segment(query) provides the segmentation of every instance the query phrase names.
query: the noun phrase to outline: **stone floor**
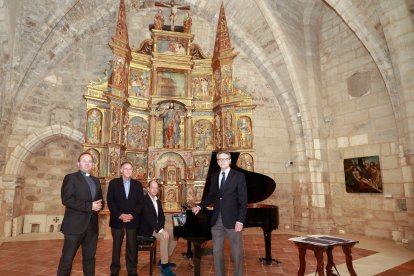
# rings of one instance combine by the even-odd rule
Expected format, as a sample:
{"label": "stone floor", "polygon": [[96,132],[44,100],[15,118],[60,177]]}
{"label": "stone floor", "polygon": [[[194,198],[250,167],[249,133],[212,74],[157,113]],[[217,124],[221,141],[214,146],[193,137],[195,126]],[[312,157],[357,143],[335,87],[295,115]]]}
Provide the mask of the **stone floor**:
{"label": "stone floor", "polygon": [[[29,234],[3,240],[0,246],[0,275],[55,275],[62,245],[62,234]],[[414,276],[414,252],[392,242],[355,236],[346,235],[342,237],[360,241],[352,250],[354,268],[358,275],[367,276],[371,275],[392,276]],[[272,257],[282,261],[281,265],[265,266],[257,260],[264,255],[264,243],[262,234],[258,231],[246,231],[244,235],[245,255],[245,275],[296,275],[299,266],[298,253],[296,247],[288,238],[304,234],[274,231],[272,237]],[[100,239],[98,245],[96,267],[96,275],[109,275],[109,268],[111,257],[111,239]],[[173,269],[177,275],[193,275],[192,261],[181,256],[181,252],[186,250],[186,242],[180,238],[176,249],[170,261],[177,263],[177,267]],[[206,255],[202,257],[201,275],[214,275],[213,264],[213,258],[210,250],[206,250]],[[345,263],[345,259],[341,249],[335,248],[333,252],[336,265],[341,275],[349,275]],[[139,263],[138,271],[140,275],[149,275],[149,252],[140,252],[138,257]],[[306,256],[306,274],[315,275],[316,262],[312,253],[308,252]],[[82,275],[81,256],[80,250],[75,259],[72,272],[73,276]],[[229,271],[228,275],[232,275],[232,267],[228,243],[225,248],[226,262],[226,267]],[[127,275],[124,264],[124,258],[121,262],[122,266],[121,275]],[[155,266],[154,275],[160,275],[159,269]],[[207,249],[213,248],[210,240],[206,245]]]}

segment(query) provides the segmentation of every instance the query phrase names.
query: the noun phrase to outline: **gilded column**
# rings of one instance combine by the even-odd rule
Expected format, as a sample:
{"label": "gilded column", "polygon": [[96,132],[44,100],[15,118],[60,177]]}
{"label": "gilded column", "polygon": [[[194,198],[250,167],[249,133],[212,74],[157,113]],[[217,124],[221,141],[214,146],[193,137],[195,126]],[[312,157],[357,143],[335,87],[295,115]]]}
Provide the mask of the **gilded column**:
{"label": "gilded column", "polygon": [[193,128],[192,127],[192,111],[191,109],[187,109],[186,113],[185,122],[185,140],[186,144],[185,146],[187,149],[192,148],[193,148],[192,133]]}

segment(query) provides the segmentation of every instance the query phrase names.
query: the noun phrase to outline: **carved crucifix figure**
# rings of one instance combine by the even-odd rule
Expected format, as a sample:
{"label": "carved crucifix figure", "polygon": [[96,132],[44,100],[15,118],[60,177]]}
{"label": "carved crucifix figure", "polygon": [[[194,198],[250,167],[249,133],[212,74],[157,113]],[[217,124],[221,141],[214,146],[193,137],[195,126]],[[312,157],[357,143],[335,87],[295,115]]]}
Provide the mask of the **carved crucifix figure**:
{"label": "carved crucifix figure", "polygon": [[157,2],[155,2],[155,6],[163,7],[167,7],[170,8],[170,14],[169,18],[170,18],[171,31],[174,31],[175,27],[175,22],[177,18],[177,13],[179,9],[182,10],[190,10],[190,6],[178,5],[175,4],[174,1],[170,1],[169,3]]}

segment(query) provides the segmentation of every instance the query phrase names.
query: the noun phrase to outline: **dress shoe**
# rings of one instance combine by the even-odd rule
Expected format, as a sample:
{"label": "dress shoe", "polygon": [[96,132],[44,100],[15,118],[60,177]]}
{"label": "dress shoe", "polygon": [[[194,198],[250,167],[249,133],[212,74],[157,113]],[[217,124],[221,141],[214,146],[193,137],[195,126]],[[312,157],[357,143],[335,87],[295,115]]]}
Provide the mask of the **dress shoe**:
{"label": "dress shoe", "polygon": [[162,269],[161,267],[161,272],[163,276],[176,276],[176,274],[172,271],[171,271],[170,267],[167,267]]}
{"label": "dress shoe", "polygon": [[[167,268],[168,267],[176,267],[176,263],[170,262],[169,262],[165,264]],[[161,259],[158,263],[158,266],[162,266],[161,261]]]}

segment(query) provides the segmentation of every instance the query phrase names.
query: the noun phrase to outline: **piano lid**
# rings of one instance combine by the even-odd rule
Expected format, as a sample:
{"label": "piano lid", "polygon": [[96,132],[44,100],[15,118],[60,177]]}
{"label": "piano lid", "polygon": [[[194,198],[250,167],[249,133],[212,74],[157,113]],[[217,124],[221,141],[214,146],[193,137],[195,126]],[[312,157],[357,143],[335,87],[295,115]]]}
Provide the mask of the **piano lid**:
{"label": "piano lid", "polygon": [[[274,191],[276,187],[276,182],[271,178],[265,175],[245,170],[240,168],[236,165],[240,152],[230,152],[231,156],[231,169],[235,169],[244,173],[246,180],[248,200],[248,203],[257,203],[262,201],[268,198]],[[219,172],[220,168],[217,162],[217,152],[212,152],[212,154],[209,167],[206,181],[205,186],[202,197],[203,200],[207,196],[211,183],[211,176]]]}

